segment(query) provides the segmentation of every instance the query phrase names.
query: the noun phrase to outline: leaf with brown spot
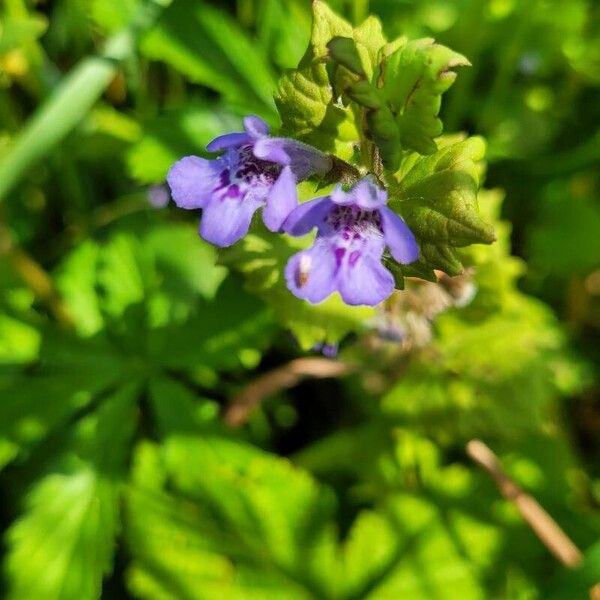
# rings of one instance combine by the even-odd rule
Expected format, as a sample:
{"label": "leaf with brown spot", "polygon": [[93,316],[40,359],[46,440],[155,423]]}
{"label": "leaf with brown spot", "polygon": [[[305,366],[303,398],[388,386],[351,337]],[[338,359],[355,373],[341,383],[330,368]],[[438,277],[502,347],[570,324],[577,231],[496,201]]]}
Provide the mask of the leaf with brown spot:
{"label": "leaf with brown spot", "polygon": [[453,68],[471,65],[466,58],[444,46],[437,44],[430,38],[424,38],[403,44],[386,58],[380,77],[382,82],[381,93],[393,113],[400,132],[400,138],[403,148],[414,150],[422,154],[432,154],[438,149],[434,139],[442,133],[443,127],[438,115],[441,104],[441,96],[452,84],[456,78]]}

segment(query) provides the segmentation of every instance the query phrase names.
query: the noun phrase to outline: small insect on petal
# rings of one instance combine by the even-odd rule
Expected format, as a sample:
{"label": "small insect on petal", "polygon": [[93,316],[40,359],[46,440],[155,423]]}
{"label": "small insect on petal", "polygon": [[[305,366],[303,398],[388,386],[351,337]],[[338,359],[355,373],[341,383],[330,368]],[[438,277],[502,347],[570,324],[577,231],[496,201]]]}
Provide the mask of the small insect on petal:
{"label": "small insect on petal", "polygon": [[301,256],[298,269],[296,273],[296,285],[300,288],[306,286],[308,282],[309,274],[312,262],[311,257],[305,254]]}
{"label": "small insect on petal", "polygon": [[384,250],[388,247],[394,259],[402,264],[413,262],[418,257],[418,247],[413,234],[403,220],[386,206],[387,192],[378,186],[370,176],[358,181],[348,192],[340,185],[328,196],[310,201],[299,206],[291,212],[282,229],[295,236],[305,235],[312,227],[317,227],[317,234],[312,247],[291,257],[286,268],[286,279],[289,290],[298,297],[317,304],[337,290],[345,303],[352,306],[360,305],[375,306],[387,298],[394,291],[394,279],[392,273],[381,263]]}

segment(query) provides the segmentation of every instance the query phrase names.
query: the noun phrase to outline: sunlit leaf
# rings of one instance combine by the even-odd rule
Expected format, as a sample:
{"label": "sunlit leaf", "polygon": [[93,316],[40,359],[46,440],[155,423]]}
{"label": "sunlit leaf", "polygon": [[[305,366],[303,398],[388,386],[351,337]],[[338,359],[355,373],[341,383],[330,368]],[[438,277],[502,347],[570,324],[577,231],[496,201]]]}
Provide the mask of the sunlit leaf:
{"label": "sunlit leaf", "polygon": [[56,470],[45,475],[36,483],[27,498],[25,512],[11,527],[7,536],[9,550],[5,565],[8,582],[8,599],[23,600],[34,598],[41,600],[92,600],[100,596],[102,577],[111,571],[115,536],[119,528],[119,483],[135,418],[132,401],[135,395],[135,388],[129,387],[107,399],[99,411],[80,422],[75,431],[71,445],[62,458]]}
{"label": "sunlit leaf", "polygon": [[396,122],[399,129],[402,146],[416,151],[422,154],[431,154],[438,149],[433,139],[442,134],[442,121],[437,117],[441,104],[441,96],[452,84],[456,78],[453,68],[471,64],[465,57],[443,46],[434,43],[434,39],[426,38],[405,43],[386,58],[382,75],[383,85],[380,91],[396,117]]}
{"label": "sunlit leaf", "polygon": [[[456,248],[475,243],[491,243],[495,239],[493,228],[482,219],[478,212],[477,195],[479,184],[479,173],[476,163],[483,158],[485,146],[481,138],[468,138],[462,141],[446,146],[429,156],[414,159],[400,176],[399,184],[392,186],[391,206],[399,211],[415,235],[420,246],[420,257],[415,267],[425,269],[440,269],[451,275],[461,273],[462,267]],[[406,268],[407,275],[412,266]]]}
{"label": "sunlit leaf", "polygon": [[[128,503],[128,538],[135,560],[129,581],[132,589],[140,598],[203,598],[210,595],[235,598],[306,598],[327,595],[332,546],[332,531],[325,523],[333,507],[331,500],[308,476],[281,459],[276,459],[249,446],[217,436],[173,439],[158,457],[152,448],[141,448],[138,458],[138,469],[150,469],[156,475],[141,477],[131,490]],[[170,493],[156,487],[164,478],[170,482]]]}

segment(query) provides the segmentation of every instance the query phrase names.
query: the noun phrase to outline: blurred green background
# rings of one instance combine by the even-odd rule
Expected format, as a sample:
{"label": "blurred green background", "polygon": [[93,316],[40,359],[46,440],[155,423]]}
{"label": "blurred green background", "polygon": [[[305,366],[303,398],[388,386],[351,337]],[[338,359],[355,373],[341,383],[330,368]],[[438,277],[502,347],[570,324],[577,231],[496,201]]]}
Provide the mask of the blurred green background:
{"label": "blurred green background", "polygon": [[[316,326],[311,314],[285,314],[247,277],[272,266],[259,248],[243,265],[235,255],[217,266],[215,250],[196,237],[196,217],[166,206],[165,173],[180,156],[199,153],[214,136],[239,128],[243,114],[255,113],[278,126],[273,94],[279,73],[296,65],[307,45],[311,21],[309,0],[121,0],[3,0],[0,15],[0,516],[3,571],[0,596],[14,600],[170,599],[579,599],[600,579],[600,167],[600,4],[591,0],[330,0],[330,6],[356,24],[372,13],[382,20],[387,36],[432,37],[468,57],[473,66],[462,70],[441,107],[445,131],[484,135],[489,146],[481,212],[496,224],[499,242],[465,252],[473,267],[455,285],[413,284],[374,319],[358,311],[325,316],[344,323],[339,361],[348,366],[343,377],[308,378],[290,388],[278,381],[240,427],[222,424],[225,409],[252,382],[298,358],[312,356],[301,333]],[[552,556],[485,474],[468,460],[463,446],[472,438],[481,438],[499,454],[510,476],[542,503],[585,555],[580,569],[566,569]],[[405,334],[402,342],[390,335],[390,328]]]}

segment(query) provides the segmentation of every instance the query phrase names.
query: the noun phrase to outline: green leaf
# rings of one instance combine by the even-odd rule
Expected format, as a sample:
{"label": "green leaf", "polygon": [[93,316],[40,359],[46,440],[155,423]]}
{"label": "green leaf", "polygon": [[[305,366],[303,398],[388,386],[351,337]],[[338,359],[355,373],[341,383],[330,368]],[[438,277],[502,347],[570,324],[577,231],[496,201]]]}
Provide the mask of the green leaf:
{"label": "green leaf", "polygon": [[258,230],[246,236],[233,248],[221,252],[221,261],[242,273],[246,278],[247,289],[262,297],[272,308],[278,321],[285,327],[290,329],[303,349],[308,349],[320,342],[337,342],[349,332],[361,330],[364,326],[365,321],[374,315],[374,309],[367,307],[348,307],[336,294],[316,306],[297,298],[287,289],[284,276],[284,269],[288,259],[296,252],[307,246],[309,238],[291,238],[287,236],[272,236]]}
{"label": "green leaf", "polygon": [[332,104],[333,97],[325,65],[319,62],[286,73],[280,80],[275,99],[282,119],[282,135],[297,138],[325,152],[335,154],[344,161],[350,159],[354,152],[354,144],[359,137],[351,110]]}
{"label": "green leaf", "polygon": [[339,36],[334,36],[327,45],[329,52],[329,57],[333,60],[342,65],[354,74],[366,78],[365,68],[362,61],[356,45],[352,38]]}
{"label": "green leaf", "polygon": [[102,244],[89,239],[71,252],[57,270],[57,286],[75,320],[79,333],[86,336],[95,334],[106,326],[109,320],[111,326],[122,329],[127,323],[122,316],[143,306],[147,313],[140,325],[152,327],[164,326],[168,323],[179,323],[188,318],[198,298],[212,299],[226,275],[226,269],[216,265],[216,250],[198,237],[195,227],[179,223],[152,223],[143,223],[137,234],[116,231]]}
{"label": "green leaf", "polygon": [[306,474],[287,462],[238,441],[207,433],[201,437],[174,436],[160,449],[145,444],[139,448],[134,482],[127,499],[127,541],[135,559],[129,579],[132,592],[144,599],[224,597],[238,598],[417,598],[454,598],[457,591],[467,600],[484,598],[478,575],[463,550],[475,533],[483,539],[487,557],[497,549],[497,530],[465,517],[456,508],[447,514],[434,501],[416,494],[394,494],[381,500],[378,510],[361,512],[341,545],[336,541],[332,519],[334,506],[330,493]]}
{"label": "green leaf", "polygon": [[378,19],[367,19],[351,36],[337,36],[328,41],[329,58],[333,65],[330,77],[336,96],[341,95],[362,107],[364,114],[362,125],[366,137],[375,143],[384,166],[389,170],[395,171],[398,167],[402,150],[412,149],[424,154],[434,153],[437,147],[433,139],[442,133],[442,123],[437,117],[441,103],[441,95],[457,77],[451,68],[468,63],[465,58],[427,39],[407,43],[402,39],[387,45]]}
{"label": "green leaf", "polygon": [[374,462],[381,461],[381,457],[392,447],[393,437],[388,425],[369,422],[360,426],[337,429],[328,435],[317,440],[293,455],[294,463],[308,470],[318,476],[337,475],[341,474],[368,479],[374,475],[377,470],[374,466]]}
{"label": "green leaf", "polygon": [[511,256],[510,223],[500,220],[501,207],[504,196],[503,190],[497,189],[491,190],[481,189],[478,196],[481,213],[483,218],[493,224],[497,238],[496,242],[491,245],[474,245],[460,250],[461,260],[475,268],[475,282],[478,288],[476,297],[470,308],[482,314],[495,312],[508,306],[514,300],[516,279],[525,272],[523,261],[516,257]]}
{"label": "green leaf", "polygon": [[201,366],[219,370],[234,369],[244,365],[253,366],[259,360],[261,353],[268,345],[275,330],[271,312],[261,301],[245,292],[236,280],[228,278],[219,289],[213,301],[197,301],[194,312],[189,319],[179,324],[175,324],[154,330],[150,339],[150,354],[155,362],[165,368],[179,368],[190,369]]}
{"label": "green leaf", "polygon": [[448,518],[429,500],[418,495],[396,494],[385,502],[378,512],[364,511],[355,521],[348,535],[348,539],[343,549],[344,580],[346,591],[345,597],[384,600],[388,598],[410,598],[415,600],[444,599],[452,600],[458,596],[467,600],[477,600],[485,598],[485,593],[470,562],[463,554],[461,536],[455,522],[455,515],[447,522]]}
{"label": "green leaf", "polygon": [[411,269],[423,272],[433,269],[440,269],[451,275],[459,274],[463,268],[456,248],[475,243],[492,243],[495,239],[493,228],[482,220],[478,212],[477,195],[479,184],[479,172],[476,162],[483,158],[485,147],[481,138],[472,137],[442,148],[432,155],[409,160],[409,165],[397,185],[392,183],[390,190],[392,208],[399,211],[415,235],[420,246],[420,257],[416,263],[403,270],[406,274],[411,274]]}
{"label": "green leaf", "polygon": [[122,29],[128,25],[135,17],[142,0],[123,0],[116,4],[109,0],[92,0],[89,8],[92,19],[105,31],[113,33]]}
{"label": "green leaf", "polygon": [[363,125],[364,135],[375,142],[384,166],[389,169],[396,170],[399,164],[401,153],[400,135],[394,119],[394,115],[386,104],[378,88],[370,81],[371,77],[367,73],[372,73],[371,56],[365,48],[363,48],[352,39],[343,37],[335,37],[329,43],[330,57],[334,64],[331,75],[332,83],[337,95],[341,95],[353,101],[364,109],[364,121]]}
{"label": "green leaf", "polygon": [[314,0],[312,5],[313,15],[313,21],[309,46],[300,62],[300,66],[310,63],[316,60],[326,58],[328,54],[327,44],[334,36],[352,36],[353,30],[352,26],[344,19],[338,15],[322,0]]}
{"label": "green leaf", "polygon": [[0,404],[0,468],[21,450],[25,450],[33,446],[50,432],[66,423],[69,418],[88,405],[93,399],[123,378],[123,365],[121,357],[101,338],[82,341],[74,337],[46,332],[40,352],[40,356],[43,366],[39,373],[18,375],[3,391],[3,398]]}
{"label": "green leaf", "polygon": [[328,53],[327,44],[334,36],[351,36],[353,30],[349,23],[337,15],[322,0],[316,0],[313,4],[313,25],[309,45],[297,69],[288,70],[280,79],[275,99],[282,121],[282,133],[302,140],[326,152],[330,152],[345,160],[349,159],[354,151],[354,143],[358,137],[353,115],[350,109],[341,107],[334,104],[333,94],[324,60]]}
{"label": "green leaf", "polygon": [[353,36],[356,46],[368,79],[370,80],[376,72],[376,68],[380,59],[380,53],[387,42],[382,29],[382,25],[380,20],[373,16],[369,16],[363,23],[354,29]]}
{"label": "green leaf", "polygon": [[40,345],[40,333],[31,325],[21,320],[6,314],[0,314],[0,365],[5,364],[21,364],[30,362],[37,356]]}
{"label": "green leaf", "polygon": [[142,40],[141,50],[149,58],[166,62],[184,74],[193,82],[215,89],[229,99],[242,102],[247,106],[258,106],[262,112],[269,112],[273,104],[272,96],[275,80],[265,56],[238,25],[224,12],[205,2],[174,2],[163,14],[157,24]]}
{"label": "green leaf", "polygon": [[143,253],[141,240],[137,236],[124,232],[120,232],[110,238],[102,249],[97,272],[97,285],[101,291],[102,312],[112,319],[121,319],[129,307],[143,302],[147,294],[148,288],[153,284],[152,277],[152,265],[151,258]]}
{"label": "green leaf", "polygon": [[211,301],[216,295],[227,274],[227,270],[217,264],[217,252],[214,247],[200,238],[195,226],[173,223],[168,223],[149,228],[143,239],[143,248],[152,258],[159,280],[155,294],[162,296],[172,304],[180,305],[182,313],[199,297]]}
{"label": "green leaf", "polygon": [[3,9],[2,14],[3,27],[0,33],[0,54],[5,54],[10,50],[16,48],[25,48],[34,41],[43,35],[48,26],[47,19],[40,14],[34,12],[28,13],[24,7],[21,12],[17,7],[11,9],[10,6]]}
{"label": "green leaf", "polygon": [[[546,307],[513,291],[510,301],[494,313],[482,315],[475,298],[471,313],[448,312],[436,318],[436,338],[431,348],[437,358],[433,362],[425,356],[417,357],[412,361],[400,380],[383,396],[382,405],[384,411],[399,418],[405,423],[441,440],[468,440],[474,437],[488,438],[502,436],[512,440],[537,429],[551,399],[560,393],[552,369],[560,371],[564,377],[582,378],[582,374],[576,364],[566,359],[561,350],[563,338]],[[517,411],[520,419],[513,419]]]}
{"label": "green leaf", "polygon": [[220,370],[255,366],[275,330],[270,311],[261,301],[245,293],[233,279],[224,282],[228,270],[216,264],[216,249],[199,238],[195,227],[179,223],[149,223],[142,221],[137,223],[137,233],[130,230],[113,232],[103,244],[90,241],[76,249],[59,269],[58,284],[82,334],[89,336],[105,330],[109,333],[116,357],[124,357],[123,366],[131,373],[146,377],[155,368],[192,369],[198,367]]}
{"label": "green leaf", "polygon": [[173,437],[159,453],[150,446],[142,446],[138,454],[136,483],[129,492],[127,504],[127,539],[134,561],[129,580],[132,591],[139,597],[148,599],[163,598],[192,599],[211,597],[259,599],[330,597],[330,582],[332,569],[333,531],[328,523],[333,507],[331,495],[326,493],[306,474],[292,467],[288,461],[271,456],[246,444],[213,435],[206,435],[201,438]]}
{"label": "green leaf", "polygon": [[56,471],[46,475],[36,483],[27,498],[25,512],[10,528],[7,535],[9,549],[5,564],[8,586],[7,600],[29,600],[33,598],[41,600],[94,600],[100,596],[102,577],[111,571],[115,537],[119,528],[119,485],[135,420],[134,401],[137,391],[134,386],[129,386],[107,399],[97,413],[87,417],[78,424],[69,450],[65,452]]}
{"label": "green leaf", "polygon": [[470,65],[469,61],[463,56],[439,44],[435,44],[433,39],[425,38],[408,42],[387,56],[383,65],[381,93],[395,116],[403,148],[411,149],[423,154],[432,154],[438,149],[434,139],[442,133],[442,121],[437,117],[441,104],[441,96],[452,84],[456,78],[456,73],[452,69],[458,66]]}
{"label": "green leaf", "polygon": [[186,155],[204,155],[206,145],[216,136],[235,130],[241,130],[241,124],[236,116],[220,107],[197,104],[189,104],[162,115],[146,124],[141,139],[130,148],[127,154],[127,163],[129,174],[140,183],[158,183],[164,181],[168,170],[177,160]]}
{"label": "green leaf", "polygon": [[101,308],[101,302],[96,289],[97,270],[100,253],[100,247],[93,240],[87,239],[65,257],[57,269],[55,276],[56,285],[76,326],[78,333],[85,336],[92,335],[101,330],[104,324],[104,320]]}
{"label": "green leaf", "polygon": [[216,402],[199,396],[180,383],[166,376],[152,378],[149,387],[149,397],[158,431],[162,436],[179,435],[183,433],[198,431],[199,427],[214,420],[218,414],[219,408]]}

